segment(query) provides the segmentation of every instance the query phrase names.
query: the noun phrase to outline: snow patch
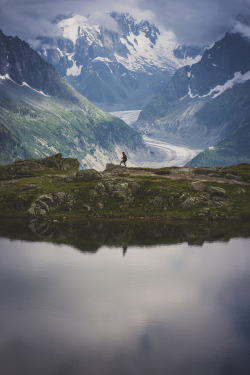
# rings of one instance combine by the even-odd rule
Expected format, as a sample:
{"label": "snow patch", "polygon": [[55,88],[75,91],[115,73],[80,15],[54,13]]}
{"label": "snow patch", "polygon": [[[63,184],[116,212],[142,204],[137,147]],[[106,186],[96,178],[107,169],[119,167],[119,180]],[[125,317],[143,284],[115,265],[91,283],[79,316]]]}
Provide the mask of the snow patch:
{"label": "snow patch", "polygon": [[147,38],[144,32],[140,32],[135,41],[135,37],[133,33],[130,33],[125,40],[125,38],[120,39],[121,43],[125,45],[129,52],[127,57],[120,56],[116,52],[115,57],[119,63],[123,64],[128,70],[137,71],[145,71],[145,66],[155,68],[166,69],[167,67],[174,72],[175,69],[186,65],[190,65],[197,62],[202,58],[198,55],[195,59],[189,58],[181,60],[175,57],[174,50],[176,47],[176,39],[174,35],[171,31],[161,30],[155,44],[152,49],[152,43],[149,38]]}
{"label": "snow patch", "polygon": [[68,52],[67,57],[68,55],[68,60],[71,61],[72,61],[73,65],[72,67],[67,69],[66,74],[68,76],[78,76],[82,73],[81,72],[83,65],[77,66],[75,60],[74,62],[73,57],[74,53],[69,54]]}
{"label": "snow patch", "polygon": [[61,50],[57,47],[58,48],[56,48],[62,58],[64,56]]}
{"label": "snow patch", "polygon": [[34,91],[44,96],[49,97],[50,97],[50,96],[46,94],[42,91],[39,91],[33,88],[25,82],[24,82],[21,84],[20,85],[9,77],[9,74],[4,75],[6,76],[0,76],[1,81],[2,80],[6,80],[6,79],[11,81],[19,86],[23,87],[24,86],[25,86]]}
{"label": "snow patch", "polygon": [[188,95],[191,98],[203,98],[207,97],[212,96],[213,99],[217,97],[223,93],[223,92],[237,84],[241,84],[249,80],[250,78],[250,71],[249,71],[242,75],[242,74],[243,73],[239,72],[234,73],[234,77],[233,78],[226,81],[224,85],[218,85],[212,89],[211,89],[209,93],[202,96],[201,96],[197,94],[193,95],[189,84],[188,88],[188,94],[179,100],[181,100],[185,99]]}
{"label": "snow patch", "polygon": [[100,32],[97,26],[91,26],[88,24],[88,20],[86,17],[79,15],[74,15],[73,17],[65,19],[59,22],[58,25],[61,30],[62,36],[68,39],[70,39],[75,45],[79,36],[83,36],[87,40],[88,44],[92,44],[95,40],[95,42],[99,40],[97,36]]}
{"label": "snow patch", "polygon": [[234,73],[234,77],[230,80],[229,80],[223,85],[219,85],[212,89],[208,95],[213,94],[211,93],[216,92],[213,96],[213,98],[217,97],[229,88],[231,88],[235,85],[237,84],[241,84],[249,80],[250,78],[250,71],[249,71],[242,75],[242,74],[243,73],[239,72]]}
{"label": "snow patch", "polygon": [[108,62],[112,62],[109,58],[101,57],[97,57],[94,59],[92,60],[95,61]]}
{"label": "snow patch", "polygon": [[19,86],[25,86],[38,93],[44,96],[49,97],[51,96],[46,94],[42,91],[39,91],[35,89],[30,86],[25,82],[24,82]]}
{"label": "snow patch", "polygon": [[0,76],[0,79],[5,80],[7,79],[15,83],[16,83],[16,82],[12,80],[9,76],[9,74],[7,74],[3,76]]}

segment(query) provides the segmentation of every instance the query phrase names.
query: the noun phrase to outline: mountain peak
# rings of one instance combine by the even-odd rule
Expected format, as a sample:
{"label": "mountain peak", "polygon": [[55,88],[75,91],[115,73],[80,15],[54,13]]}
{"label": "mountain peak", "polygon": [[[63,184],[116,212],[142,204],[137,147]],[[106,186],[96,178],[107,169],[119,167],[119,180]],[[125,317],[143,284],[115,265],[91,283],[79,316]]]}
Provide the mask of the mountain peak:
{"label": "mountain peak", "polygon": [[157,27],[147,20],[137,20],[128,13],[110,12],[109,16],[117,25],[117,29],[108,29],[104,27],[90,25],[90,18],[74,14],[69,18],[59,17],[57,25],[61,37],[39,37],[40,44],[37,50],[44,59],[53,65],[64,78],[77,90],[95,104],[106,110],[131,109],[141,109],[153,96],[179,67],[192,63],[200,59],[199,51],[193,52],[192,56],[187,53],[180,57],[175,53],[176,43],[175,35],[171,32]]}
{"label": "mountain peak", "polygon": [[48,63],[35,51],[28,44],[17,37],[11,37],[7,36],[2,32],[0,32],[0,43],[1,47],[0,66],[0,74],[1,76],[11,80],[17,84],[23,86],[27,86],[48,96],[52,96],[64,99],[70,99],[73,101],[77,101],[77,93],[74,93],[73,89],[67,84],[57,72],[55,68]]}

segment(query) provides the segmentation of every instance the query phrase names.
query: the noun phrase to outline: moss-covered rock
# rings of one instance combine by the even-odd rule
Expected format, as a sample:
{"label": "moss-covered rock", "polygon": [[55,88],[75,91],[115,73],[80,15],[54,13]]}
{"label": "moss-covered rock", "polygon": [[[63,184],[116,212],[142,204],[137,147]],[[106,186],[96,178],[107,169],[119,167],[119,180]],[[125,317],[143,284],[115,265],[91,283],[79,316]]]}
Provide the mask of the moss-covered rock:
{"label": "moss-covered rock", "polygon": [[32,204],[30,208],[28,209],[27,214],[32,217],[43,216],[47,215],[57,209],[63,210],[67,212],[68,211],[72,211],[76,203],[72,195],[64,192],[60,192],[56,193],[52,193],[39,196]]}

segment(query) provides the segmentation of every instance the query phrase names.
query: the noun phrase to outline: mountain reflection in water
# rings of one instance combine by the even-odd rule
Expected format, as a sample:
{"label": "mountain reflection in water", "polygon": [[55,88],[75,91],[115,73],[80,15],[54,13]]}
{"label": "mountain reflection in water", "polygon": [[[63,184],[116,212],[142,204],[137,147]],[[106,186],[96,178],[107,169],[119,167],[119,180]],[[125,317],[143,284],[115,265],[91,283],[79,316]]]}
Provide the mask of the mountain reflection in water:
{"label": "mountain reflection in water", "polygon": [[151,222],[84,222],[80,223],[36,222],[29,224],[22,221],[16,222],[6,220],[0,222],[0,328],[0,372],[4,375],[149,375],[181,375],[185,374],[200,375],[248,375],[250,371],[250,232],[249,223],[215,224]]}

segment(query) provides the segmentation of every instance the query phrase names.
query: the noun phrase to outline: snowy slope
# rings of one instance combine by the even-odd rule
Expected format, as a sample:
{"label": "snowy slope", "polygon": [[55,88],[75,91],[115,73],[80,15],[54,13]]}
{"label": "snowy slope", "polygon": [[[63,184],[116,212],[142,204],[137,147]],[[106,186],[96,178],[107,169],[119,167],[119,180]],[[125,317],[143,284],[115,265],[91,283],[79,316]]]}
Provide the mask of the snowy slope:
{"label": "snowy slope", "polygon": [[81,93],[94,103],[113,106],[113,110],[126,109],[131,109],[131,104],[134,103],[134,109],[139,109],[162,88],[163,84],[167,82],[177,69],[188,64],[190,65],[200,60],[202,51],[197,49],[192,53],[180,53],[181,49],[185,50],[185,46],[178,46],[175,37],[171,31],[160,29],[146,20],[137,21],[128,14],[114,12],[109,15],[117,25],[117,30],[108,30],[99,25],[90,25],[87,17],[76,15],[58,19],[56,23],[60,36],[55,38],[39,37],[40,43],[38,51],[43,58],[56,67],[60,74]]}

